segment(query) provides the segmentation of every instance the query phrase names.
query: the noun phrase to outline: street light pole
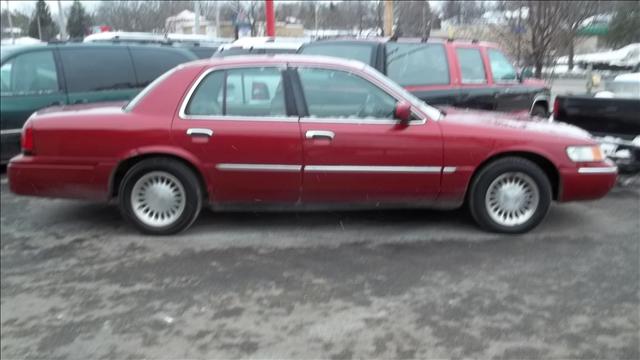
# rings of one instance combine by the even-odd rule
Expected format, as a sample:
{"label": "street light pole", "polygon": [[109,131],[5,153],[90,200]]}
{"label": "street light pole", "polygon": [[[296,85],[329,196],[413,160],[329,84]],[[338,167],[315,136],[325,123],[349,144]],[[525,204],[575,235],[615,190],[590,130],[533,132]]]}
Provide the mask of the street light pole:
{"label": "street light pole", "polygon": [[57,1],[58,9],[58,17],[60,32],[60,40],[64,40],[66,37],[65,25],[64,20],[64,15],[62,11],[61,1],[59,0]]}
{"label": "street light pole", "polygon": [[7,6],[7,12],[9,24],[9,27],[11,35],[12,40],[12,44],[15,44],[15,37],[12,21],[12,17],[9,6],[9,0],[6,0]]}

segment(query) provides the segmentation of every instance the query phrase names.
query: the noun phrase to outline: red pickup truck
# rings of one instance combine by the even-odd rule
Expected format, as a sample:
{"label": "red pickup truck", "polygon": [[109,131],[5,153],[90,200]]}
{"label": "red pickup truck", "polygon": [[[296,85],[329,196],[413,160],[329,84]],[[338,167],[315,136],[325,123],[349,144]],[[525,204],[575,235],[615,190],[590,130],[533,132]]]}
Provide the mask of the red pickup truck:
{"label": "red pickup truck", "polygon": [[525,79],[522,73],[518,73],[508,58],[496,44],[485,42],[439,39],[433,38],[426,41],[413,38],[402,38],[395,40],[387,38],[373,39],[322,40],[303,45],[299,51],[300,54],[330,56],[358,60],[372,66],[411,92],[417,97],[431,105],[450,105],[458,107],[509,112],[528,112],[533,116],[547,117],[549,115],[550,93],[543,81],[535,79]]}

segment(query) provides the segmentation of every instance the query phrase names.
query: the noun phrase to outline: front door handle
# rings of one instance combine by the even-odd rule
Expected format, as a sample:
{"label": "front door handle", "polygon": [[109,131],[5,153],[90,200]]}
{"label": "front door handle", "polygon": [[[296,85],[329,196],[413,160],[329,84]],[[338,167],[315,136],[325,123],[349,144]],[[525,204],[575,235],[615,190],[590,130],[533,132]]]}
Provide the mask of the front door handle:
{"label": "front door handle", "polygon": [[205,128],[190,128],[186,130],[186,134],[190,136],[198,136],[198,135],[210,137],[213,136],[213,130]]}
{"label": "front door handle", "polygon": [[333,140],[335,136],[334,132],[330,131],[320,130],[308,130],[310,131],[306,131],[305,135],[306,139],[314,139],[325,138],[331,140]]}

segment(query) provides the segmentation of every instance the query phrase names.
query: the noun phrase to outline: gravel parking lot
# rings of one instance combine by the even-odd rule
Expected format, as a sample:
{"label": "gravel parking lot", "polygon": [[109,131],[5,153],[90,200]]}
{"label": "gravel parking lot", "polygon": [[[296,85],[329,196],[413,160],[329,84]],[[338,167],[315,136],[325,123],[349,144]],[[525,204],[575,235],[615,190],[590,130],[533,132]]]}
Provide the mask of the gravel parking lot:
{"label": "gravel parking lot", "polygon": [[20,197],[10,194],[3,175],[1,189],[1,358],[222,358],[241,357],[264,358],[440,358],[444,357],[505,358],[600,358],[639,359],[640,318],[640,186],[619,187],[601,201],[553,206],[546,221],[536,230],[522,236],[501,236],[478,231],[464,211],[391,211],[311,213],[204,213],[191,230],[179,236],[158,238],[139,235],[122,221],[115,207],[93,203]]}

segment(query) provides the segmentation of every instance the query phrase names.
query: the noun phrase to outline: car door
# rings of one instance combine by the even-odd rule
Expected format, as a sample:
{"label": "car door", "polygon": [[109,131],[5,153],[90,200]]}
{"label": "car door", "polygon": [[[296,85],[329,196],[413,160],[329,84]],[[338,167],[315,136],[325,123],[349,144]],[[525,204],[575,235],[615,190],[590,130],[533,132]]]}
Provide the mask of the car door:
{"label": "car door", "polygon": [[455,51],[459,74],[460,90],[460,94],[458,101],[455,105],[459,107],[489,110],[495,109],[497,89],[490,87],[481,52],[478,47],[462,44],[456,46]]}
{"label": "car door", "polygon": [[295,87],[304,105],[300,121],[301,135],[303,141],[304,159],[302,201],[309,203],[338,202],[369,203],[398,203],[428,201],[434,200],[439,192],[442,161],[442,141],[438,123],[417,118],[407,126],[401,126],[394,118],[394,111],[398,98],[371,76],[354,74],[343,70],[313,67],[299,65],[297,71]]}
{"label": "car door", "polygon": [[509,111],[518,111],[523,110],[530,111],[535,93],[531,88],[523,86],[518,80],[516,70],[506,56],[500,50],[488,48],[486,51],[486,58],[489,63],[489,67],[494,86],[497,91],[495,96],[496,98],[496,110],[508,112]]}
{"label": "car door", "polygon": [[132,98],[139,90],[131,58],[127,47],[123,46],[97,47],[89,46],[61,48],[60,53],[68,95],[68,104],[74,104],[126,100]]}
{"label": "car door", "polygon": [[20,54],[3,62],[0,68],[1,89],[0,104],[1,143],[2,163],[20,151],[20,135],[22,127],[29,116],[37,110],[54,105],[63,105],[66,101],[66,95],[63,90],[53,50],[45,49]]}
{"label": "car door", "polygon": [[180,109],[178,117],[173,121],[172,134],[174,141],[198,157],[205,165],[212,181],[213,192],[210,197],[216,203],[294,203],[299,200],[301,181],[302,155],[298,118],[287,109],[284,68],[270,66],[207,70],[196,83]]}

